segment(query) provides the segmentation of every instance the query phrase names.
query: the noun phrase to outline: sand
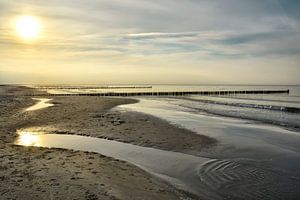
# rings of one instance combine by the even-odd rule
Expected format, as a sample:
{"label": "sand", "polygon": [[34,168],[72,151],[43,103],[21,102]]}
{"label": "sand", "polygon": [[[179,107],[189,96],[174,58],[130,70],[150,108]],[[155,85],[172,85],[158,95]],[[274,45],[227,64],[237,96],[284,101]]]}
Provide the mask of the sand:
{"label": "sand", "polygon": [[132,112],[121,112],[112,108],[118,105],[135,102],[137,100],[122,98],[86,97],[54,97],[52,101],[55,105],[49,108],[28,112],[23,110],[37,102],[29,97],[21,95],[33,92],[25,87],[11,86],[0,86],[1,90],[0,101],[0,156],[1,160],[0,171],[0,193],[1,199],[187,199],[196,197],[179,190],[169,184],[129,163],[93,153],[68,150],[17,146],[13,144],[16,137],[16,130],[25,129],[37,131],[45,131],[51,133],[84,135],[120,141],[150,147],[193,154],[210,148],[216,141],[212,139],[172,125],[157,118],[148,115]]}
{"label": "sand", "polygon": [[159,148],[159,149],[175,151],[192,154],[196,154],[215,143],[215,140],[201,135],[198,135],[188,130],[172,125],[167,122],[152,116],[135,112],[121,112],[116,109],[110,109],[115,106],[128,103],[133,103],[137,102],[136,100],[123,98],[83,97],[55,97],[51,102],[57,105],[46,109],[28,113],[30,119],[27,124],[21,126],[37,131],[44,131],[49,133],[68,134],[75,134],[109,139],[123,142],[135,144],[142,146]]}

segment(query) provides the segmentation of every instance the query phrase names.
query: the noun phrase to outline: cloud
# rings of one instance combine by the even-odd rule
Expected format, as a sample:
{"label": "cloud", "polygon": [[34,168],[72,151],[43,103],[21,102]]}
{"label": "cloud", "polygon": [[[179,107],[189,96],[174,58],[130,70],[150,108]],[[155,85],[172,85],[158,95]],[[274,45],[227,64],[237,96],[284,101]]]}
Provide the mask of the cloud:
{"label": "cloud", "polygon": [[149,39],[166,38],[179,38],[190,37],[194,37],[198,35],[198,33],[191,32],[181,33],[164,33],[154,32],[152,33],[135,33],[126,35],[125,38],[130,39]]}
{"label": "cloud", "polygon": [[[223,63],[228,62],[237,68],[241,66],[240,60],[244,60],[243,64],[257,60],[256,64],[268,69],[272,67],[271,59],[278,58],[285,59],[284,68],[288,71],[295,70],[294,63],[299,63],[300,53],[300,13],[300,0],[253,0],[249,1],[233,0],[219,0],[209,1],[191,0],[187,1],[177,0],[129,0],[125,1],[121,0],[67,0],[63,1],[57,0],[46,1],[38,0],[0,0],[0,68],[11,68],[18,69],[22,68],[22,63],[28,63],[27,67],[34,66],[46,66],[55,68],[59,66],[72,66],[80,68],[85,71],[84,64],[97,67],[93,68],[98,74],[102,70],[120,70],[120,73],[125,73],[125,68],[132,67],[136,68],[140,67],[147,68],[150,72],[153,67],[167,68],[171,66],[178,66],[182,62],[183,70],[202,69],[208,60],[214,62],[208,66],[222,66]],[[40,16],[43,25],[42,34],[38,41],[31,45],[24,44],[17,38],[9,21],[18,15],[29,14]]]}

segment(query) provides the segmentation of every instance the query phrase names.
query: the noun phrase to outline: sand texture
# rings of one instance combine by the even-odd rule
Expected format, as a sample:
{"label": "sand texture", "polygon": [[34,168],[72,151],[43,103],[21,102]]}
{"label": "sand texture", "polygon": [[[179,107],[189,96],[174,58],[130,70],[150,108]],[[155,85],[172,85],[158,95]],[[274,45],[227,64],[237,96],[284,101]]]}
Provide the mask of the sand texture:
{"label": "sand texture", "polygon": [[187,199],[196,197],[176,189],[169,184],[129,163],[94,153],[59,149],[54,148],[50,149],[45,148],[17,146],[13,144],[16,137],[16,131],[22,129],[38,131],[46,131],[50,133],[69,134],[76,134],[103,138],[162,149],[190,153],[197,152],[208,148],[215,143],[213,139],[196,134],[181,128],[175,127],[162,120],[151,116],[133,112],[121,112],[112,108],[118,105],[137,102],[136,100],[121,98],[77,97],[56,97],[51,101],[55,106],[44,109],[28,112],[23,111],[37,102],[29,97],[20,95],[28,93],[27,88],[14,86],[0,86],[0,156],[1,162],[0,169],[0,193],[1,199]]}

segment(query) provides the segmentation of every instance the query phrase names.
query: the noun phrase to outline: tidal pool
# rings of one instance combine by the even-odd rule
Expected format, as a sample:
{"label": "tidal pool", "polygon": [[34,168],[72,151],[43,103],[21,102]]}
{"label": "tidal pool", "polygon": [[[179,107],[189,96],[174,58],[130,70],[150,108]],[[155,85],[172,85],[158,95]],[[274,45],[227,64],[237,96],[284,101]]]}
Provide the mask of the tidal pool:
{"label": "tidal pool", "polygon": [[39,98],[33,98],[33,99],[38,101],[37,103],[30,107],[24,110],[27,111],[33,111],[49,107],[54,105],[55,104],[47,103],[53,99]]}
{"label": "tidal pool", "polygon": [[[148,111],[149,114],[157,115],[157,113],[163,113],[162,117],[174,123],[203,134],[216,138],[224,144],[226,144],[233,149],[222,156],[214,157],[213,154],[205,154],[204,157],[194,156],[182,153],[168,151],[109,140],[97,138],[75,135],[49,134],[45,132],[41,132],[30,129],[21,129],[17,132],[16,145],[69,149],[93,152],[129,162],[169,182],[178,188],[192,193],[204,199],[300,199],[300,194],[298,190],[300,186],[299,172],[298,168],[299,164],[298,134],[290,134],[290,132],[267,127],[255,126],[236,120],[215,118],[174,109],[169,109],[170,104],[166,104],[168,109],[164,109],[164,107],[152,108],[151,105],[144,105],[142,101],[141,103],[131,105],[131,108],[137,106],[143,106],[138,111]],[[31,111],[48,107],[54,105],[47,103],[51,99],[36,99],[40,101],[35,105],[26,110]],[[158,103],[156,106],[163,105]],[[120,106],[123,108],[129,106]]]}
{"label": "tidal pool", "polygon": [[[254,163],[250,160],[213,159],[194,156],[177,152],[167,151],[124,143],[111,140],[74,135],[50,134],[39,132],[20,130],[17,138],[15,144],[19,145],[28,146],[69,149],[82,151],[95,152],[107,156],[126,161],[135,165],[169,182],[178,188],[192,193],[198,196],[202,199],[223,199],[227,197],[249,199],[263,199],[270,196],[274,199],[281,199],[282,195],[294,197],[297,193],[297,185],[300,182],[263,168],[258,163]],[[287,191],[291,192],[283,194]]]}

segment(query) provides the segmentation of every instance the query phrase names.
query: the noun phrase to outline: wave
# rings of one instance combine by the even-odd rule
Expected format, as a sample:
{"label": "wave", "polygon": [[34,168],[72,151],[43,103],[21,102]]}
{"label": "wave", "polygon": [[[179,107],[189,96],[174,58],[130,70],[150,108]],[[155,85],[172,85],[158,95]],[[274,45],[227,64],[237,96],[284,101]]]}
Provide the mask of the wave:
{"label": "wave", "polygon": [[286,129],[296,131],[300,131],[300,126],[297,122],[296,124],[291,122],[286,121],[282,121],[270,118],[259,118],[258,116],[244,115],[238,114],[233,114],[229,112],[224,112],[216,111],[208,109],[198,108],[188,106],[181,104],[180,105],[181,107],[193,110],[199,112],[206,112],[204,113],[220,116],[225,117],[229,117],[247,120],[252,120],[257,122],[262,123],[270,124],[286,128]]}
{"label": "wave", "polygon": [[294,107],[283,106],[271,105],[254,104],[248,103],[236,103],[224,102],[209,100],[203,100],[188,98],[184,98],[184,99],[192,101],[200,102],[209,104],[213,104],[229,106],[239,107],[246,108],[261,109],[268,110],[285,112],[294,113],[300,113],[300,108]]}
{"label": "wave", "polygon": [[288,95],[290,96],[268,96],[268,98],[265,97],[267,96],[261,96],[265,98],[257,98],[259,97],[254,98],[249,96],[218,96],[216,97],[221,98],[228,99],[226,98],[241,100],[251,100],[264,102],[268,102],[285,103],[293,103],[300,104],[299,96],[294,96]]}
{"label": "wave", "polygon": [[216,192],[221,196],[225,196],[229,199],[298,199],[299,195],[297,187],[299,187],[299,181],[275,172],[258,167],[251,165],[248,163],[244,163],[228,160],[223,160],[213,159],[203,164],[198,170],[198,175],[199,179],[203,182],[205,186],[212,190]]}

